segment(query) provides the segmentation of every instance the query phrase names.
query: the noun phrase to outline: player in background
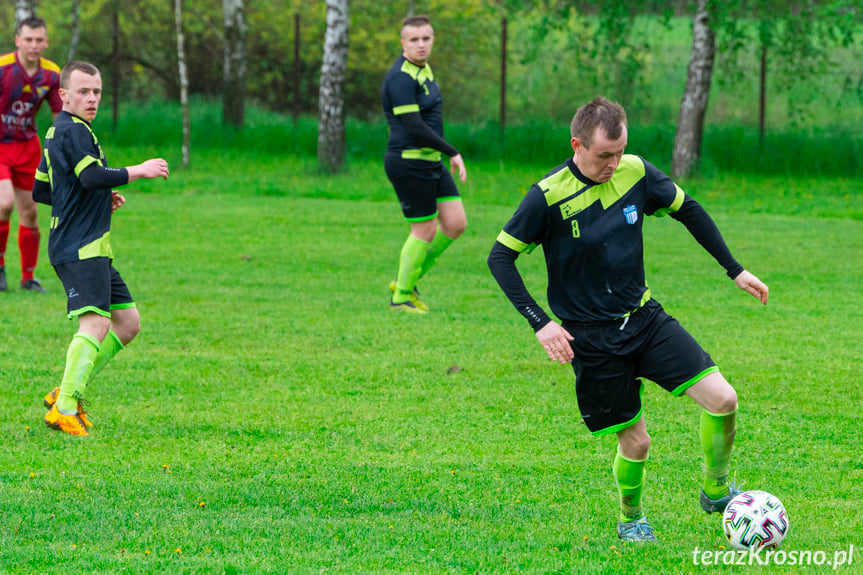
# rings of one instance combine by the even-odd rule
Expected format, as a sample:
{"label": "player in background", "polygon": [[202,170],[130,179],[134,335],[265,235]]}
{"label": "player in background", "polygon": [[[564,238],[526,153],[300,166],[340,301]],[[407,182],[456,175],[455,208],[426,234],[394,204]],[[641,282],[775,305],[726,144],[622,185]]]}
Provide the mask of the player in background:
{"label": "player in background", "polygon": [[466,167],[459,151],[444,140],[441,92],[428,62],[434,42],[434,32],[427,16],[405,17],[401,30],[402,53],[385,76],[381,90],[382,103],[389,128],[389,140],[384,162],[387,175],[396,190],[405,219],[410,223],[410,233],[401,250],[397,278],[390,283],[392,309],[416,313],[426,313],[429,307],[418,298],[417,282],[434,264],[437,259],[466,228],[465,211],[454,180],[441,161],[442,154],[448,156],[451,170],[457,172],[461,182],[466,182]]}
{"label": "player in background", "polygon": [[[621,106],[600,97],[578,109],[571,126],[571,146],[575,155],[534,184],[497,239],[488,258],[490,269],[508,298],[529,322],[550,359],[564,363],[571,362],[576,376],[576,394],[583,421],[595,437],[616,433],[619,446],[612,465],[620,496],[619,538],[630,541],[651,541],[657,539],[643,512],[641,501],[650,442],[641,405],[642,378],[650,379],[675,396],[687,395],[702,407],[699,432],[705,467],[699,503],[707,513],[721,512],[740,489],[728,480],[729,460],[736,431],[737,394],[708,355],[688,332],[652,298],[644,274],[642,224],[645,216],[668,215],[684,224],[693,237],[717,260],[737,286],[767,304],[769,288],[734,259],[712,219],[696,201],[684,193],[672,180],[640,156],[623,154],[627,143],[626,114]],[[516,258],[542,244],[548,270],[548,303],[561,324],[551,319],[529,294],[516,267]]]}
{"label": "player in background", "polygon": [[60,385],[45,396],[44,403],[49,410],[43,421],[50,427],[73,435],[86,436],[91,425],[82,408],[87,383],[111,358],[127,346],[140,330],[140,318],[134,301],[123,279],[114,267],[110,238],[111,215],[126,202],[113,188],[141,178],[168,178],[168,163],[162,159],[150,159],[141,164],[120,169],[110,168],[90,124],[96,116],[102,93],[102,82],[98,69],[90,63],[77,61],[66,65],[60,73],[60,96],[63,104],[62,111],[46,134],[42,159],[37,172],[33,195],[36,201],[52,205],[52,221],[48,245],[49,259],[66,291],[68,318],[78,318],[78,330],[67,349],[65,371]]}
{"label": "player in background", "polygon": [[0,56],[0,292],[8,289],[5,268],[5,254],[10,233],[10,222],[13,206],[17,205],[19,217],[18,240],[21,265],[21,289],[41,292],[46,291],[33,274],[38,261],[40,241],[36,204],[32,197],[35,171],[39,165],[41,150],[35,119],[43,101],[47,100],[55,119],[62,106],[58,92],[60,68],[53,62],[42,57],[49,44],[46,23],[41,18],[29,17],[19,23],[15,38],[16,51]]}

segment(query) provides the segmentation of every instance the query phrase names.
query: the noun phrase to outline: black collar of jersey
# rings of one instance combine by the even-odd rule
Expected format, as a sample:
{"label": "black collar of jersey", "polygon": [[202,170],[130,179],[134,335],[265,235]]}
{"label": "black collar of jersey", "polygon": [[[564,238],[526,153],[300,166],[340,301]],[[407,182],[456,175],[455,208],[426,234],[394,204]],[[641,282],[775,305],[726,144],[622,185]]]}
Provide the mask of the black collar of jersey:
{"label": "black collar of jersey", "polygon": [[61,110],[60,114],[58,114],[58,118],[60,117],[59,116],[64,114],[70,116],[68,117],[76,119],[86,124],[90,127],[91,123],[84,119],[72,113],[65,110]]}
{"label": "black collar of jersey", "polygon": [[574,162],[573,157],[570,157],[567,161],[567,165],[574,177],[585,184],[595,186],[601,183],[594,181],[583,174]]}

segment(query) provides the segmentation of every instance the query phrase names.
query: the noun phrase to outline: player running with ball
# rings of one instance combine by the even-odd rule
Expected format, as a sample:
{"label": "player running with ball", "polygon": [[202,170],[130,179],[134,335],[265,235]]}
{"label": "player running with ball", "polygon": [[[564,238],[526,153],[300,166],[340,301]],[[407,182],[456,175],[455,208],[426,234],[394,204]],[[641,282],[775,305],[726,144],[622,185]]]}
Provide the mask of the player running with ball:
{"label": "player running with ball", "polygon": [[[710,357],[687,331],[652,298],[644,274],[642,224],[645,216],[667,214],[684,224],[693,237],[720,263],[738,287],[767,303],[769,288],[735,261],[713,221],[701,206],[654,166],[638,156],[623,154],[627,143],[626,116],[622,106],[599,97],[578,109],[570,127],[573,157],[550,172],[530,190],[499,236],[487,261],[494,276],[516,309],[527,319],[550,358],[561,363],[571,362],[575,371],[577,400],[584,423],[595,436],[616,433],[619,446],[612,465],[621,500],[617,535],[627,541],[651,541],[657,539],[641,507],[650,439],[641,406],[642,378],[650,379],[675,396],[686,395],[701,405],[700,440],[704,455],[704,475],[699,504],[709,513],[721,512],[739,490],[727,481],[729,461],[736,429],[737,395]],[[548,270],[548,302],[561,323],[554,322],[529,294],[515,265],[516,258],[542,244]]]}

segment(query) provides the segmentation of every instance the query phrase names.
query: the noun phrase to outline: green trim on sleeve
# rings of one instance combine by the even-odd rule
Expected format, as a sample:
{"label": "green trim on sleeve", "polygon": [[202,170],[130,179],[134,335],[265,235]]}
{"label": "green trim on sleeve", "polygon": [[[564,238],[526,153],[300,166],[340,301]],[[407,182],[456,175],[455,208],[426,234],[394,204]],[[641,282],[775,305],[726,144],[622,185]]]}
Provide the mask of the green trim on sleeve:
{"label": "green trim on sleeve", "polygon": [[[129,309],[137,307],[135,302],[127,302],[129,303],[111,304],[110,309],[112,310]],[[116,340],[119,342],[119,339]],[[121,345],[122,347],[122,342]]]}
{"label": "green trim on sleeve", "polygon": [[35,179],[42,182],[49,183],[50,182],[48,174],[37,170],[35,174]]}
{"label": "green trim on sleeve", "polygon": [[685,199],[685,194],[681,188],[675,184],[676,194],[672,204],[666,208],[661,208],[655,211],[653,215],[658,217],[662,217],[679,210]]}
{"label": "green trim on sleeve", "polygon": [[74,171],[76,177],[80,177],[80,174],[89,166],[94,164],[101,165],[101,160],[92,156],[86,156],[75,166]]}
{"label": "green trim on sleeve", "polygon": [[407,104],[409,105],[397,106],[393,108],[393,114],[396,116],[416,112],[420,112],[420,107],[416,104]]}
{"label": "green trim on sleeve", "polygon": [[538,245],[525,243],[504,231],[501,231],[496,239],[500,243],[518,253],[530,254]]}

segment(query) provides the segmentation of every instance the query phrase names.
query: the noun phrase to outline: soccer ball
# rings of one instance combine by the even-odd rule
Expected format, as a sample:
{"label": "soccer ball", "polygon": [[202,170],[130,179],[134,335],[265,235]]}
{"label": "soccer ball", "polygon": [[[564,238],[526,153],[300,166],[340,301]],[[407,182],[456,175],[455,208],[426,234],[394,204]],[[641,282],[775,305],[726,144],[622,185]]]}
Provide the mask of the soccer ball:
{"label": "soccer ball", "polygon": [[776,496],[764,491],[753,490],[741,493],[730,501],[723,514],[722,523],[724,532],[732,547],[739,550],[776,549],[787,535],[790,525],[787,513],[782,503]]}

